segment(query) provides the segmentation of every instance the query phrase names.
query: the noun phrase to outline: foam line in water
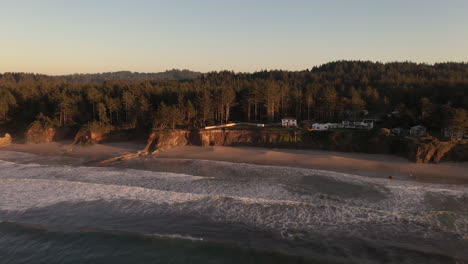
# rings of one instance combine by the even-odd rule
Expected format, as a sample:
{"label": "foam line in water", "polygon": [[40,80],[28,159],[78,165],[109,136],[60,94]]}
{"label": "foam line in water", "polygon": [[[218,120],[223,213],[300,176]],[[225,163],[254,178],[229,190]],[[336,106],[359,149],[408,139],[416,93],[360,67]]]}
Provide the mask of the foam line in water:
{"label": "foam line in water", "polygon": [[[434,229],[464,236],[468,235],[466,202],[468,202],[467,187],[415,183],[362,177],[354,175],[316,170],[203,161],[213,167],[242,171],[246,174],[239,177],[203,177],[184,174],[124,169],[41,165],[33,164],[22,164],[0,161],[0,208],[5,211],[24,211],[29,209],[45,207],[64,202],[71,203],[102,200],[109,201],[134,200],[156,205],[169,204],[173,212],[189,212],[211,217],[217,220],[244,223],[258,227],[282,230],[287,234],[290,230],[347,229],[358,232],[365,232],[366,224],[376,223],[390,230],[402,228],[404,221],[422,232]],[[138,208],[123,208],[127,210],[138,210]]]}

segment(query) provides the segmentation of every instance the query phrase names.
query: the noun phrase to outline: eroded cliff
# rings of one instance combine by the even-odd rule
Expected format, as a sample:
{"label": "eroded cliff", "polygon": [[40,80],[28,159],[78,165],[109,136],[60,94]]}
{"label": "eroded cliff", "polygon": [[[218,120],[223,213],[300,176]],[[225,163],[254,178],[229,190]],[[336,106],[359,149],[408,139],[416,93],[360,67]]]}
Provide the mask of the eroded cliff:
{"label": "eroded cliff", "polygon": [[31,144],[48,143],[61,140],[73,133],[72,129],[68,128],[45,128],[31,127],[26,131],[25,135],[25,139],[26,143]]}
{"label": "eroded cliff", "polygon": [[402,156],[413,162],[422,163],[438,163],[444,161],[468,161],[468,141],[441,141],[432,137],[421,138],[399,137],[392,135],[386,128],[378,131],[336,131],[310,132],[287,130],[239,130],[219,129],[217,130],[167,130],[155,131],[150,135],[144,152],[148,153],[173,147],[190,145],[199,146],[246,146],[269,147],[284,147],[310,149],[381,154],[390,154]]}

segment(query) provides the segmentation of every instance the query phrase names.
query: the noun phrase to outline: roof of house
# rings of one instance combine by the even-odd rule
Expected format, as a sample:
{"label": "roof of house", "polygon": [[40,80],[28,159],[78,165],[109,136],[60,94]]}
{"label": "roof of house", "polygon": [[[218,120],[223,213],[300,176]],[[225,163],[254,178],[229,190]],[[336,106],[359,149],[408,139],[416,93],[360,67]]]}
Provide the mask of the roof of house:
{"label": "roof of house", "polygon": [[282,118],[282,120],[297,120],[297,118],[291,117],[286,117]]}

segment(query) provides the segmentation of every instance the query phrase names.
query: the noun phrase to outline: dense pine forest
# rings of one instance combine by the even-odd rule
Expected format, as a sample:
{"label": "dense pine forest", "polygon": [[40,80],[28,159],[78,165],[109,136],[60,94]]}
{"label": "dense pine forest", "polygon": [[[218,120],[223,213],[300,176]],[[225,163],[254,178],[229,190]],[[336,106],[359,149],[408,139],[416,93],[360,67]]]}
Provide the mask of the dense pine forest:
{"label": "dense pine forest", "polygon": [[[165,75],[121,73],[117,74],[50,76],[25,73],[10,73],[0,74],[0,122],[3,127],[14,126],[26,126],[39,123],[44,126],[59,127],[92,124],[117,128],[134,128],[141,129],[187,127],[200,127],[232,121],[259,122],[277,122],[281,117],[290,116],[297,117],[299,121],[337,121],[363,118],[363,113],[368,112],[370,117],[385,117],[390,126],[406,126],[422,124],[434,129],[450,126],[465,127],[467,122],[468,96],[468,63],[443,63],[432,65],[406,62],[400,63],[380,63],[356,61],[337,61],[302,71],[264,71],[252,73],[214,72],[202,74],[185,71],[169,72]],[[396,111],[400,114],[389,119],[387,114]]]}

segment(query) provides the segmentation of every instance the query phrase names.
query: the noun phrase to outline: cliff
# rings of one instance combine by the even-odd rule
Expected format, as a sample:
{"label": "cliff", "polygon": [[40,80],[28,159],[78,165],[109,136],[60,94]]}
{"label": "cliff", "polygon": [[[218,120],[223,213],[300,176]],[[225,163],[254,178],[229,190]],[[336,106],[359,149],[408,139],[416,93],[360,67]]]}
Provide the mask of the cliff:
{"label": "cliff", "polygon": [[300,141],[300,131],[297,132],[296,137],[294,131],[284,130],[255,130],[257,129],[249,130],[228,130],[218,129],[216,130],[202,130],[197,133],[198,134],[191,136],[197,141],[193,142],[197,145],[206,146],[237,146],[241,145],[250,146],[272,146],[270,147],[290,146],[299,145],[296,143]]}
{"label": "cliff", "polygon": [[172,130],[154,131],[149,137],[147,145],[143,151],[147,153],[178,146],[192,145],[199,146],[246,146],[269,147],[282,147],[351,152],[359,152],[379,154],[391,154],[405,157],[412,161],[419,163],[437,163],[450,160],[457,161],[468,161],[468,141],[452,141],[444,142],[432,137],[421,138],[399,137],[393,135],[386,129],[375,131],[318,131],[267,130],[254,129],[250,130],[237,130],[219,129],[217,130]]}
{"label": "cliff", "polygon": [[4,137],[0,137],[0,147],[2,146],[6,146],[12,144],[12,138],[10,134],[5,132]]}
{"label": "cliff", "polygon": [[76,135],[75,135],[73,144],[89,145],[101,142],[105,137],[106,132],[93,131],[89,129],[80,129]]}
{"label": "cliff", "polygon": [[31,144],[48,143],[65,139],[66,137],[70,135],[74,131],[70,128],[45,128],[31,127],[26,131],[25,136],[26,143]]}
{"label": "cliff", "polygon": [[441,141],[436,138],[430,137],[424,138],[406,138],[407,141],[408,151],[407,150],[409,160],[419,163],[438,163],[444,161],[468,161],[468,141],[464,140]]}
{"label": "cliff", "polygon": [[75,135],[73,144],[89,145],[99,143],[117,142],[135,140],[141,139],[144,140],[148,138],[148,134],[134,129],[115,129],[115,130],[111,127],[103,127],[84,126]]}
{"label": "cliff", "polygon": [[189,142],[190,132],[186,130],[163,130],[161,131],[156,131],[150,134],[147,144],[143,151],[147,153],[151,153],[157,150],[160,150],[179,146],[192,145],[193,142]]}
{"label": "cliff", "polygon": [[[293,147],[298,145],[294,142],[295,138],[294,131],[280,130],[276,131],[256,130],[228,130],[219,129],[215,130],[193,130],[189,131],[185,130],[166,130],[154,131],[149,137],[147,145],[144,150],[145,151],[150,153],[156,150],[160,150],[178,146],[192,145],[199,146],[249,146],[278,147],[285,146]],[[300,135],[296,135],[297,140]]]}

